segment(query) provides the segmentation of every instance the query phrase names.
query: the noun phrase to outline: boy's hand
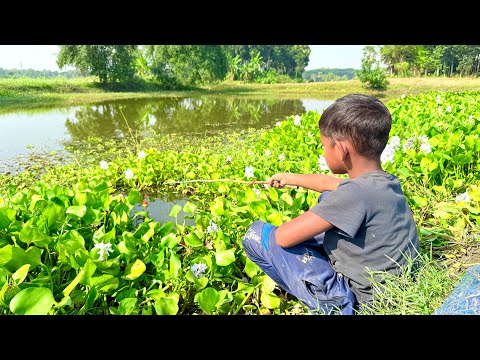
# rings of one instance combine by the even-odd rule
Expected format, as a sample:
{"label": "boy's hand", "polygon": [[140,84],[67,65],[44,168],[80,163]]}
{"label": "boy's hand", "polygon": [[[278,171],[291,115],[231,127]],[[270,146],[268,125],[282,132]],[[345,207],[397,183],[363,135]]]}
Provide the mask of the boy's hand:
{"label": "boy's hand", "polygon": [[267,179],[269,186],[271,186],[275,188],[284,188],[287,184],[288,186],[287,179],[287,174],[283,173],[278,173],[274,175],[269,179]]}

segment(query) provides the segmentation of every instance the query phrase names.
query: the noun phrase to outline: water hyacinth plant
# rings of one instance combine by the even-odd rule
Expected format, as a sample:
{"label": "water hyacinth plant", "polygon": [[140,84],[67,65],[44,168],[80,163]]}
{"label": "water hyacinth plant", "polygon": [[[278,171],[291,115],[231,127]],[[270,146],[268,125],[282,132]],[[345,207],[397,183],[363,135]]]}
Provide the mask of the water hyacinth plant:
{"label": "water hyacinth plant", "polygon": [[[244,255],[241,240],[249,225],[258,219],[278,225],[304,212],[316,203],[318,193],[303,189],[277,189],[264,185],[227,182],[167,184],[169,180],[218,179],[263,180],[278,172],[314,173],[328,170],[324,162],[318,127],[319,113],[310,111],[300,116],[300,126],[293,115],[270,129],[228,134],[217,141],[210,140],[186,146],[178,137],[149,138],[128,151],[119,146],[95,159],[81,158],[67,165],[44,168],[41,174],[35,171],[0,178],[0,310],[2,314],[163,314],[309,314],[308,310],[297,300],[289,296]],[[419,228],[422,248],[422,260],[418,281],[413,281],[407,272],[399,279],[388,279],[386,288],[373,284],[379,291],[373,306],[364,312],[371,314],[431,314],[442,301],[466,267],[479,260],[466,257],[479,244],[480,188],[479,160],[480,146],[480,112],[477,105],[480,99],[479,92],[447,93],[403,97],[388,102],[393,118],[392,130],[382,167],[399,177]],[[158,222],[146,211],[133,210],[152,190],[175,194],[186,200],[183,206],[174,206],[169,214],[173,221]],[[179,220],[180,211],[195,223],[191,226]],[[437,110],[451,105],[451,112]],[[138,148],[146,149],[141,156]]]}

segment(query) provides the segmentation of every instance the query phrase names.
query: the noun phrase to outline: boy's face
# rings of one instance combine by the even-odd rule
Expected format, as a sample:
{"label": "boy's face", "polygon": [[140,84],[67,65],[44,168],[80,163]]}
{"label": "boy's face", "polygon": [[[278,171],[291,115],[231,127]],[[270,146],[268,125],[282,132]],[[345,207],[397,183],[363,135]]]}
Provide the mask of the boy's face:
{"label": "boy's face", "polygon": [[335,174],[344,174],[348,172],[343,161],[342,160],[342,154],[339,148],[338,144],[334,143],[331,139],[321,134],[321,142],[324,148],[324,156],[327,164],[331,171]]}

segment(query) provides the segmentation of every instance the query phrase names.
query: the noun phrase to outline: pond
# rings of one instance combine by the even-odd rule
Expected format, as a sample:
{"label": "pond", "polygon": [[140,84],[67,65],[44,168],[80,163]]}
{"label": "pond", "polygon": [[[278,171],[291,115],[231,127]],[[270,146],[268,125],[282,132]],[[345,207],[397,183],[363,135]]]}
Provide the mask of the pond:
{"label": "pond", "polygon": [[[206,95],[191,97],[160,97],[107,101],[94,104],[53,109],[48,110],[32,109],[28,111],[0,114],[0,174],[12,171],[19,161],[23,161],[33,154],[48,154],[54,152],[67,152],[73,149],[81,149],[83,144],[87,143],[89,138],[94,137],[106,140],[127,138],[131,136],[140,137],[147,137],[153,134],[173,135],[178,134],[202,138],[250,128],[259,129],[270,128],[286,117],[311,111],[321,112],[332,103],[334,99],[267,97],[236,95]],[[186,199],[158,199],[152,198],[148,208],[155,220],[170,221],[175,219],[168,216],[169,209],[175,204]]]}

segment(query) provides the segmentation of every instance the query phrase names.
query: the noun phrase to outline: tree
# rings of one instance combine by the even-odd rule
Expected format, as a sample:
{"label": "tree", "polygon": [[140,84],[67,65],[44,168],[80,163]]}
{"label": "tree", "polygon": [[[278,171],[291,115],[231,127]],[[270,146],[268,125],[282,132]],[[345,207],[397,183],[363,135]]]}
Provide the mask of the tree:
{"label": "tree", "polygon": [[263,71],[267,71],[273,69],[279,74],[286,75],[293,78],[301,78],[306,66],[308,65],[309,57],[311,50],[308,45],[223,45],[225,51],[230,54],[231,58],[239,57],[242,63],[247,63],[251,61],[252,54],[256,54],[259,53],[264,63]]}
{"label": "tree", "polygon": [[57,65],[62,68],[68,65],[73,66],[82,72],[88,72],[95,76],[98,76],[101,83],[124,81],[131,80],[135,74],[135,67],[134,62],[136,58],[137,45],[61,45],[57,60]]}
{"label": "tree", "polygon": [[356,72],[356,74],[362,83],[362,86],[373,89],[386,89],[388,83],[386,78],[386,74],[385,70],[380,67],[380,56],[379,52],[375,46],[368,45],[364,47],[363,51],[363,55],[361,61],[361,70]]}
{"label": "tree", "polygon": [[149,65],[150,70],[155,78],[162,83],[169,86],[202,84],[219,80],[224,80],[228,70],[228,62],[226,54],[221,45],[148,45],[143,48],[143,54]]}

